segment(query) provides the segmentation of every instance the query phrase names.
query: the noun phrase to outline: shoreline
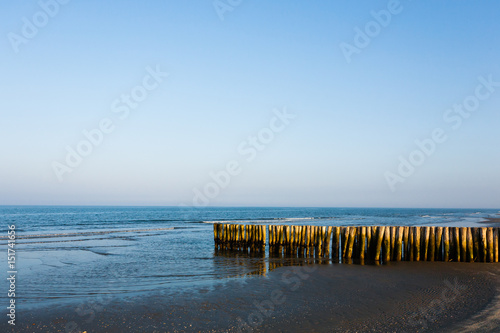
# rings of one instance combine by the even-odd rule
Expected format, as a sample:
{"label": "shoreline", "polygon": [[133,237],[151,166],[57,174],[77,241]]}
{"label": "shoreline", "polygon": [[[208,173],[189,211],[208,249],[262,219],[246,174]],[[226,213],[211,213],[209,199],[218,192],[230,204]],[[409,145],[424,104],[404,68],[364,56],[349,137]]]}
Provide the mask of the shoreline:
{"label": "shoreline", "polygon": [[[455,331],[460,327],[465,333],[479,327],[483,331],[497,331],[500,326],[498,315],[500,308],[500,265],[481,263],[407,262],[399,262],[381,266],[337,264],[292,266],[280,267],[263,276],[230,279],[217,285],[211,290],[190,290],[173,298],[160,293],[129,296],[117,296],[100,308],[87,302],[86,306],[78,308],[67,306],[47,308],[28,313],[20,312],[15,332],[35,332],[42,331],[67,332],[66,327],[74,327],[73,332],[155,332],[315,332],[336,331],[340,332],[359,331]],[[1,323],[1,329],[7,323]]]}
{"label": "shoreline", "polygon": [[478,222],[479,223],[483,224],[487,224],[491,227],[498,227],[498,225],[500,222],[500,218],[485,218],[486,221]]}

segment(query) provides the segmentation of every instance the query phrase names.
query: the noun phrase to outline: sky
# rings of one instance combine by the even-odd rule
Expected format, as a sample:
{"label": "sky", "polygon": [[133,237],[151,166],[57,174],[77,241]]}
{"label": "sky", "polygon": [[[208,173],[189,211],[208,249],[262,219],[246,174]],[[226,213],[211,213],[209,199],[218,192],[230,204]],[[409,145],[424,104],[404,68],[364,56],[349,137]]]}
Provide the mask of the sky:
{"label": "sky", "polygon": [[375,207],[500,208],[500,36],[499,3],[495,1],[284,1],[246,0],[147,1],[43,0],[3,2],[0,14],[0,152],[0,205],[117,205]]}

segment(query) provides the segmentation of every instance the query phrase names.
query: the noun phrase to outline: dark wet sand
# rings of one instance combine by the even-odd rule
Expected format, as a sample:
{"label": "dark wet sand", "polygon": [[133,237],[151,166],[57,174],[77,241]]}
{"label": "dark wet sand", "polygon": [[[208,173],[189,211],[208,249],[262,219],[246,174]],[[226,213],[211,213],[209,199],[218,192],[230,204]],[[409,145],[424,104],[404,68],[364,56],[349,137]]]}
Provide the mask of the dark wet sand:
{"label": "dark wet sand", "polygon": [[490,226],[494,227],[498,227],[498,223],[500,223],[500,218],[486,218],[487,221],[481,222],[480,223],[492,225]]}
{"label": "dark wet sand", "polygon": [[[15,332],[71,332],[64,327],[80,327],[72,332],[240,332],[380,332],[456,332],[500,332],[500,264],[424,262],[404,262],[382,266],[340,265],[312,265],[284,267],[268,272],[267,276],[233,279],[220,285],[216,290],[195,290],[174,298],[158,294],[113,299],[94,306],[94,317],[88,302],[77,314],[75,306],[46,309],[40,312],[20,313]],[[3,322],[0,326],[1,332],[5,326]]]}

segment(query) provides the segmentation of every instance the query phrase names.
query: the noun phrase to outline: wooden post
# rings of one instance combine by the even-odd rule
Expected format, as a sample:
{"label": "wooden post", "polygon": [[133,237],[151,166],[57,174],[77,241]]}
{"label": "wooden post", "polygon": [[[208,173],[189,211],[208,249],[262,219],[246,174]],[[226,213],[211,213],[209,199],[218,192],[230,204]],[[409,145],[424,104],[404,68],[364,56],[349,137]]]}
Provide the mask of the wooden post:
{"label": "wooden post", "polygon": [[237,249],[239,249],[242,242],[243,235],[242,230],[242,226],[243,225],[240,224],[236,225],[236,245]]}
{"label": "wooden post", "polygon": [[454,234],[455,258],[457,262],[459,262],[461,261],[460,250],[460,238],[459,233],[460,235],[459,229],[458,227],[454,227],[453,230]]}
{"label": "wooden post", "polygon": [[[376,243],[374,255],[374,260],[378,262],[380,261],[382,244],[385,230],[385,227],[381,226],[378,226],[377,228],[377,232],[375,233],[376,239]],[[372,235],[373,237],[373,232]]]}
{"label": "wooden post", "polygon": [[444,227],[443,230],[443,260],[446,262],[450,261],[449,260],[450,248],[449,231],[449,227]]}
{"label": "wooden post", "polygon": [[436,227],[436,241],[435,250],[436,248],[435,260],[440,261],[444,260],[443,259],[443,255],[442,251],[443,251],[442,241],[443,227]]}
{"label": "wooden post", "polygon": [[403,242],[402,251],[403,251],[401,260],[407,261],[408,259],[409,261],[409,227],[405,226],[404,228],[403,226]]}
{"label": "wooden post", "polygon": [[340,227],[334,227],[333,230],[332,250],[332,261],[336,263],[340,262],[339,261],[339,256],[340,236]]}
{"label": "wooden post", "polygon": [[285,225],[283,227],[283,246],[286,246],[288,248],[290,245],[290,227]]}
{"label": "wooden post", "polygon": [[493,242],[494,249],[493,247],[494,255],[494,262],[498,262],[500,261],[499,254],[499,230],[498,228],[494,228],[493,230],[494,244]]}
{"label": "wooden post", "polygon": [[404,228],[402,227],[397,227],[396,233],[395,238],[396,236],[395,247],[395,251],[394,249],[395,256],[395,260],[397,261],[401,261],[402,257],[402,247]]}
{"label": "wooden post", "polygon": [[229,243],[229,224],[225,223],[224,226],[224,247],[227,247]]}
{"label": "wooden post", "polygon": [[372,238],[372,228],[370,227],[366,227],[366,257],[371,259],[372,257],[372,248],[371,244]]}
{"label": "wooden post", "polygon": [[383,253],[384,263],[386,263],[390,261],[391,259],[390,254],[390,248],[391,228],[386,226],[385,229],[383,243]]}
{"label": "wooden post", "polygon": [[280,229],[278,225],[275,225],[274,228],[273,233],[274,241],[273,241],[275,246],[279,245],[280,243]]}
{"label": "wooden post", "polygon": [[465,262],[467,259],[467,228],[463,227],[461,227],[460,230],[460,253],[461,261]]}
{"label": "wooden post", "polygon": [[263,234],[263,240],[262,245],[265,249],[267,237],[267,233],[268,229],[266,225],[264,225],[262,226]]}
{"label": "wooden post", "polygon": [[218,242],[217,227],[218,227],[216,223],[213,224],[214,241],[214,242],[216,246]]}
{"label": "wooden post", "polygon": [[467,261],[469,262],[473,262],[474,260],[474,256],[473,241],[472,232],[471,228],[467,228]]}
{"label": "wooden post", "polygon": [[327,257],[329,257],[330,253],[330,245],[333,228],[334,227],[329,226],[327,229],[326,235],[325,246],[324,245],[325,250],[324,250],[326,258]]}
{"label": "wooden post", "polygon": [[415,227],[409,227],[408,230],[408,240],[409,238],[408,245],[409,259],[407,260],[414,261],[414,253],[415,255],[414,246],[414,240],[415,230],[414,232]]}
{"label": "wooden post", "polygon": [[294,226],[293,229],[293,246],[294,248],[299,246],[299,237],[300,235],[299,230],[299,226]]}
{"label": "wooden post", "polygon": [[349,230],[348,242],[347,251],[347,259],[352,259],[353,248],[355,239],[356,232],[356,228],[354,227],[350,227]]}
{"label": "wooden post", "polygon": [[423,261],[427,261],[428,259],[428,249],[430,232],[430,228],[428,227],[423,227],[424,235],[422,242],[423,243],[422,248],[422,256],[421,260]]}
{"label": "wooden post", "polygon": [[434,261],[435,253],[435,227],[430,227],[429,244],[429,255],[428,260],[430,261]]}
{"label": "wooden post", "polygon": [[360,236],[360,249],[359,258],[362,260],[364,260],[365,256],[366,236],[366,227],[361,227]]}
{"label": "wooden post", "polygon": [[342,258],[345,258],[347,254],[348,242],[349,241],[350,227],[342,227],[342,232],[343,230],[342,237]]}
{"label": "wooden post", "polygon": [[257,248],[259,241],[259,229],[257,225],[254,225],[253,228],[253,232],[254,238],[253,245],[255,249]]}
{"label": "wooden post", "polygon": [[276,242],[276,226],[274,225],[270,225],[269,228],[269,244],[270,246],[274,246]]}
{"label": "wooden post", "polygon": [[258,239],[258,235],[256,226],[255,225],[251,225],[251,249],[252,251],[255,250],[256,244]]}
{"label": "wooden post", "polygon": [[395,226],[391,226],[390,229],[390,260],[393,260],[394,258],[396,234],[396,228]]}
{"label": "wooden post", "polygon": [[473,245],[474,257],[474,261],[478,261],[479,262],[481,261],[480,246],[480,228],[479,228],[476,227],[472,229],[472,233],[474,246]]}
{"label": "wooden post", "polygon": [[493,229],[492,227],[488,227],[487,230],[487,239],[488,257],[488,262],[490,262],[490,263],[494,262],[493,240]]}
{"label": "wooden post", "polygon": [[481,247],[481,262],[487,262],[487,228],[480,228],[481,244],[480,249]]}
{"label": "wooden post", "polygon": [[326,231],[326,227],[318,227],[318,241],[319,257],[322,257],[324,253],[323,248],[324,250],[324,240]]}
{"label": "wooden post", "polygon": [[375,260],[375,254],[377,246],[378,238],[378,226],[371,226],[371,233],[372,235],[371,240],[371,244],[369,245],[371,249],[371,254],[370,259]]}
{"label": "wooden post", "polygon": [[420,259],[420,252],[421,234],[421,227],[415,227],[414,232],[414,259],[415,261],[419,261]]}

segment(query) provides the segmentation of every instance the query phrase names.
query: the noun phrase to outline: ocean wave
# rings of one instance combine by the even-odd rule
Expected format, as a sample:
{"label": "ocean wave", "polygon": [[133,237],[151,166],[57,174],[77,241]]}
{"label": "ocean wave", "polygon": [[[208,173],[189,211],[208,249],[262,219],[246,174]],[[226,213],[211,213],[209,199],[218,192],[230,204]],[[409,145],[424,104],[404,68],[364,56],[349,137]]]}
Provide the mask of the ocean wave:
{"label": "ocean wave", "polygon": [[[209,221],[210,220],[204,221],[199,221],[185,222],[188,223],[204,223],[208,224],[223,223],[234,223],[238,224],[249,223],[273,223],[280,222],[278,223],[287,222],[312,221],[319,220],[328,220],[339,219],[339,217],[279,217],[277,218],[264,218],[242,219],[224,219]],[[348,218],[353,220],[360,219],[365,219],[363,218]]]}

